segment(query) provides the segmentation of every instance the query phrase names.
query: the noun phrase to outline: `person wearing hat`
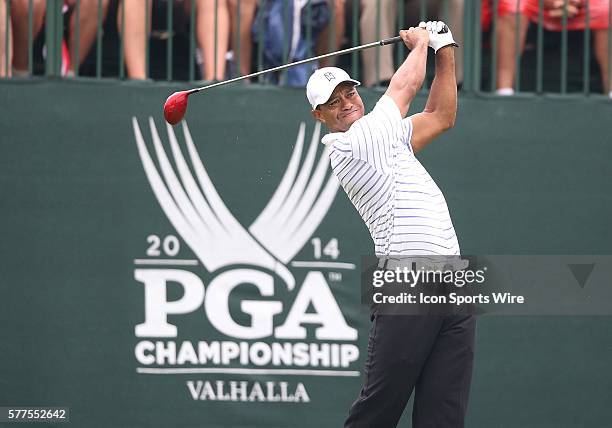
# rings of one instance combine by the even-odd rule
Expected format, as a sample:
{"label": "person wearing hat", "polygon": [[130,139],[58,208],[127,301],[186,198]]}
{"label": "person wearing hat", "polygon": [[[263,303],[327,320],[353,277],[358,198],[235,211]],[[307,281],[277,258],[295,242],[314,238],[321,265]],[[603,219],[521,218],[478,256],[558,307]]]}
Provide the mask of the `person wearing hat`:
{"label": "person wearing hat", "polygon": [[[321,139],[328,148],[332,169],[369,230],[382,268],[387,270],[407,256],[444,257],[460,255],[460,249],[444,196],[432,178],[414,155],[440,134],[454,126],[457,108],[457,95],[453,47],[457,46],[448,27],[443,22],[431,21],[399,32],[410,53],[394,74],[386,91],[371,112],[366,115],[364,105],[356,89],[360,82],[351,78],[344,70],[333,67],[320,68],[311,75],[306,90],[314,118],[324,124],[330,132]],[[358,398],[351,407],[344,427],[395,427],[413,391],[415,396],[412,418],[414,427],[463,428],[470,386],[474,350],[475,318],[471,315],[418,316],[387,314],[374,304],[371,316],[372,324],[369,338],[364,383]],[[428,47],[435,50],[435,75],[424,111],[406,117],[411,103],[424,82]]]}

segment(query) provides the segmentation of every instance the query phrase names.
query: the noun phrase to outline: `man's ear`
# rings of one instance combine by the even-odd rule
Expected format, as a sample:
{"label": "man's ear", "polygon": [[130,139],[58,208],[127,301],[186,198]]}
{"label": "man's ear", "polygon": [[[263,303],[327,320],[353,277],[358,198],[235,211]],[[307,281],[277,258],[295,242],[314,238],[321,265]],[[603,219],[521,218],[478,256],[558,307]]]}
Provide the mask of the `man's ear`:
{"label": "man's ear", "polygon": [[320,110],[316,109],[311,110],[311,112],[312,115],[315,119],[316,120],[324,124],[325,124],[325,120],[322,115]]}

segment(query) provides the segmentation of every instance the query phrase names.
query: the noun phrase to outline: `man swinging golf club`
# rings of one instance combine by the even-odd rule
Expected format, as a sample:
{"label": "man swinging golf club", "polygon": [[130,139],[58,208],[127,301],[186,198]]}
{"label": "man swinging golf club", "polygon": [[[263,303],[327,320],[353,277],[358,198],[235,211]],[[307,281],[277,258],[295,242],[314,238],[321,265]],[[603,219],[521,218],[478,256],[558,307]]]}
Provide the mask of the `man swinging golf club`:
{"label": "man swinging golf club", "polygon": [[[454,126],[457,107],[457,94],[454,65],[454,42],[451,32],[443,22],[433,21],[399,32],[410,53],[391,79],[387,90],[370,113],[365,115],[363,103],[356,89],[360,83],[339,68],[329,67],[316,70],[310,78],[306,90],[314,118],[326,125],[330,132],[321,141],[328,147],[333,171],[370,231],[381,268],[390,269],[407,256],[458,256],[460,250],[445,200],[439,188],[414,155],[441,133]],[[351,408],[344,427],[395,427],[413,391],[415,396],[412,418],[414,427],[458,428],[464,426],[473,360],[475,321],[472,315],[421,316],[384,314],[375,305],[371,313],[372,327],[369,338],[364,384],[357,399]],[[425,109],[421,112],[405,118],[411,102],[424,83],[428,46],[435,50],[436,71]]]}

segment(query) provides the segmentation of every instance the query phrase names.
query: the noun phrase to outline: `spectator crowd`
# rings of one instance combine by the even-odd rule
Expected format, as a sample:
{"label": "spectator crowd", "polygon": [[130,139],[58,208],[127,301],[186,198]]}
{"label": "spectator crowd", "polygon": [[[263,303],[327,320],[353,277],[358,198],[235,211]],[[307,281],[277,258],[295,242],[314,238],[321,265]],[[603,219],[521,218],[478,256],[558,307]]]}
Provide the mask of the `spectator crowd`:
{"label": "spectator crowd", "polygon": [[[398,22],[406,22],[405,27],[418,23],[422,18],[447,20],[459,44],[463,45],[464,0],[287,0],[173,0],[169,6],[168,0],[62,0],[65,28],[61,51],[63,76],[86,75],[81,69],[97,40],[100,21],[107,30],[112,27],[122,42],[126,75],[128,79],[142,80],[149,77],[147,62],[156,56],[156,51],[148,52],[152,37],[164,38],[183,34],[188,41],[192,21],[197,53],[188,60],[196,63],[197,77],[205,81],[214,81],[251,73],[260,67],[267,68],[348,47],[355,42],[348,32],[358,33],[358,44],[368,43],[398,34]],[[512,95],[514,91],[516,60],[524,50],[529,27],[541,23],[547,32],[584,32],[587,27],[592,38],[592,51],[598,65],[602,91],[612,98],[609,36],[610,0],[481,0],[481,28],[497,48],[494,70],[497,95]],[[47,0],[0,0],[0,77],[27,76],[33,69],[29,53],[30,44],[41,39],[48,9]],[[360,54],[360,76],[365,86],[385,86],[395,71],[394,45],[380,48],[363,50]],[[266,75],[265,81],[293,86],[304,86],[313,68],[335,64],[340,59],[333,57],[290,69],[279,75]],[[458,83],[463,80],[463,57],[459,54],[456,73]],[[167,29],[165,19],[154,19],[167,13],[172,8],[173,26]],[[398,19],[401,9],[405,14]]]}

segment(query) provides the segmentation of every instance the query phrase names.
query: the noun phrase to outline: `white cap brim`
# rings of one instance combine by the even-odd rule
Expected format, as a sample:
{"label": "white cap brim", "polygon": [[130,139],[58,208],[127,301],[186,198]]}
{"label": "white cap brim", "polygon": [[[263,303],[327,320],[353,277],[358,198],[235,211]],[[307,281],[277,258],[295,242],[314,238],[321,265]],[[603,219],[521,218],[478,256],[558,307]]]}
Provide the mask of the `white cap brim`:
{"label": "white cap brim", "polygon": [[310,77],[306,86],[306,94],[309,102],[312,108],[316,109],[319,105],[324,104],[328,101],[336,88],[339,84],[347,82],[354,84],[355,86],[359,86],[361,82],[351,78],[349,74],[341,68],[333,67],[325,67],[315,71]]}
{"label": "white cap brim", "polygon": [[361,82],[358,81],[353,79],[347,79],[345,80],[339,81],[339,82],[332,86],[327,87],[325,91],[321,94],[321,99],[325,98],[324,99],[324,100],[319,102],[311,107],[315,110],[319,105],[324,104],[328,102],[336,87],[341,84],[346,82],[350,82],[354,84],[356,86],[360,86]]}

